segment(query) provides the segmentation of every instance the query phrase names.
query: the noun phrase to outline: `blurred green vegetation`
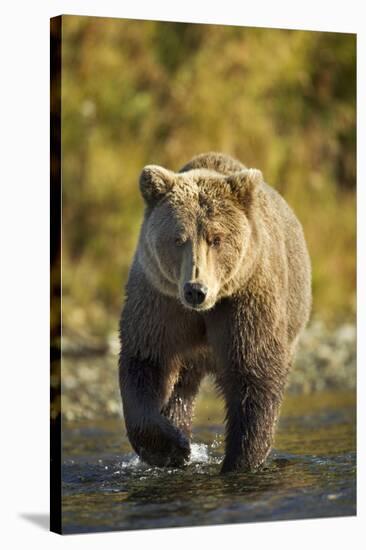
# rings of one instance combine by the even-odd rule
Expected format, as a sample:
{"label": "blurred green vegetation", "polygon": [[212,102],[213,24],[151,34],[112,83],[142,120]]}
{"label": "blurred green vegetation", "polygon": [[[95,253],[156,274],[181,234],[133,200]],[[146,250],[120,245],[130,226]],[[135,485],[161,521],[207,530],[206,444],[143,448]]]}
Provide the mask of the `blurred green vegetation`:
{"label": "blurred green vegetation", "polygon": [[355,315],[355,230],[356,131],[355,127],[356,91],[356,37],[346,34],[111,19],[74,16],[63,16],[62,110],[63,232],[63,326],[68,330],[103,337],[117,326],[124,285],[135,246],[143,210],[137,184],[139,173],[146,163],[155,163],[177,170],[195,154],[215,149],[233,155],[250,167],[260,168],[268,182],[282,193],[303,223],[313,265],[314,314],[328,321],[334,321]]}

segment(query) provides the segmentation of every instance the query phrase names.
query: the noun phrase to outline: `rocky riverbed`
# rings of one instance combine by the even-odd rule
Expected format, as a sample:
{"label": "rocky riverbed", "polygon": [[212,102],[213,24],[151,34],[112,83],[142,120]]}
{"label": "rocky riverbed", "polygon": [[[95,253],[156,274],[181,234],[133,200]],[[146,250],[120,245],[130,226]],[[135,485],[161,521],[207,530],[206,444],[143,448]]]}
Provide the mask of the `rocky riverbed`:
{"label": "rocky riverbed", "polygon": [[[118,385],[118,335],[113,333],[105,344],[91,343],[84,338],[72,339],[63,336],[62,386],[62,418],[72,421],[111,418],[121,416],[121,406]],[[354,389],[356,384],[356,327],[352,324],[343,324],[334,329],[328,329],[321,321],[313,321],[303,334],[299,345],[296,361],[289,380],[288,393],[307,394],[317,391]],[[202,386],[202,394],[209,394],[212,389],[210,382],[206,380]]]}

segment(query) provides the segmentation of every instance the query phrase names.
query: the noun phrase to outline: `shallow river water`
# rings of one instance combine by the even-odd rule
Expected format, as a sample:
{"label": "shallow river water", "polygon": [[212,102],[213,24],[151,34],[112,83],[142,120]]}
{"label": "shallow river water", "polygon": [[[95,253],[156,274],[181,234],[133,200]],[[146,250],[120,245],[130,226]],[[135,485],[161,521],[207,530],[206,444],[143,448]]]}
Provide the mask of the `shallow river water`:
{"label": "shallow river water", "polygon": [[72,423],[63,422],[63,484],[62,515],[63,533],[80,533],[101,531],[235,523],[355,515],[356,508],[355,396],[353,392],[314,393],[309,396],[288,396],[284,404],[273,450],[264,468],[255,474],[239,473],[219,476],[219,467],[223,454],[223,412],[216,398],[209,392],[199,398],[194,428],[191,462],[185,470],[152,468],[141,462],[131,450],[125,434],[123,420]]}

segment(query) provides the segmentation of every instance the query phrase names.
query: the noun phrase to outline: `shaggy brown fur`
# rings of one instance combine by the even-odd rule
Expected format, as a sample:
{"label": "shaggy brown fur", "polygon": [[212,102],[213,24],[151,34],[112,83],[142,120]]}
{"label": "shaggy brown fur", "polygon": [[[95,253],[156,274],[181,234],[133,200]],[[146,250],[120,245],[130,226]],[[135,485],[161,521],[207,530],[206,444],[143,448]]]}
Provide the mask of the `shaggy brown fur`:
{"label": "shaggy brown fur", "polygon": [[[136,252],[126,288],[126,299],[120,323],[121,350],[120,359],[120,384],[126,428],[131,444],[141,458],[153,465],[182,466],[189,457],[191,424],[195,397],[202,379],[207,373],[213,374],[226,403],[226,452],[221,472],[243,469],[254,470],[264,462],[270,450],[288,373],[298,337],[308,319],[311,303],[311,285],[310,262],[301,226],[294,214],[279,194],[264,182],[260,171],[247,169],[239,162],[217,152],[196,156],[178,174],[157,166],[145,166],[140,179],[140,188],[147,206]],[[201,291],[200,301],[195,302],[187,290],[198,287]]]}

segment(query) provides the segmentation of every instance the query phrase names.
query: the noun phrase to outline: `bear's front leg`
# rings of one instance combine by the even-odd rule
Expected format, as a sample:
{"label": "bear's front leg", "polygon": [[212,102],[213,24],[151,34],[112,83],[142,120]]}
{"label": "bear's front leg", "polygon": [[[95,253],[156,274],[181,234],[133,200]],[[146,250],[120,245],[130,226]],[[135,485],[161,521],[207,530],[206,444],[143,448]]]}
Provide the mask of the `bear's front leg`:
{"label": "bear's front leg", "polygon": [[189,457],[190,453],[189,439],[164,416],[160,412],[164,402],[165,385],[167,376],[162,366],[158,364],[154,364],[154,360],[142,359],[129,353],[126,344],[122,349],[119,366],[121,395],[123,404],[124,417],[128,436],[132,446],[141,459],[154,466],[165,466],[182,467]]}
{"label": "bear's front leg", "polygon": [[282,399],[283,389],[282,382],[252,377],[248,375],[245,380],[236,379],[236,388],[230,384],[225,384],[226,404],[226,443],[225,456],[220,473],[225,473],[239,470],[254,471],[263,464],[271,449],[276,424]]}
{"label": "bear's front leg", "polygon": [[287,329],[284,315],[280,317],[281,309],[278,307],[276,316],[271,309],[262,305],[253,293],[235,300],[223,302],[212,314],[208,320],[209,339],[215,353],[219,360],[219,369],[217,375],[217,383],[225,399],[226,407],[226,450],[221,472],[224,473],[239,470],[253,471],[263,464],[271,449],[275,428],[284,391],[289,365],[287,349]]}

